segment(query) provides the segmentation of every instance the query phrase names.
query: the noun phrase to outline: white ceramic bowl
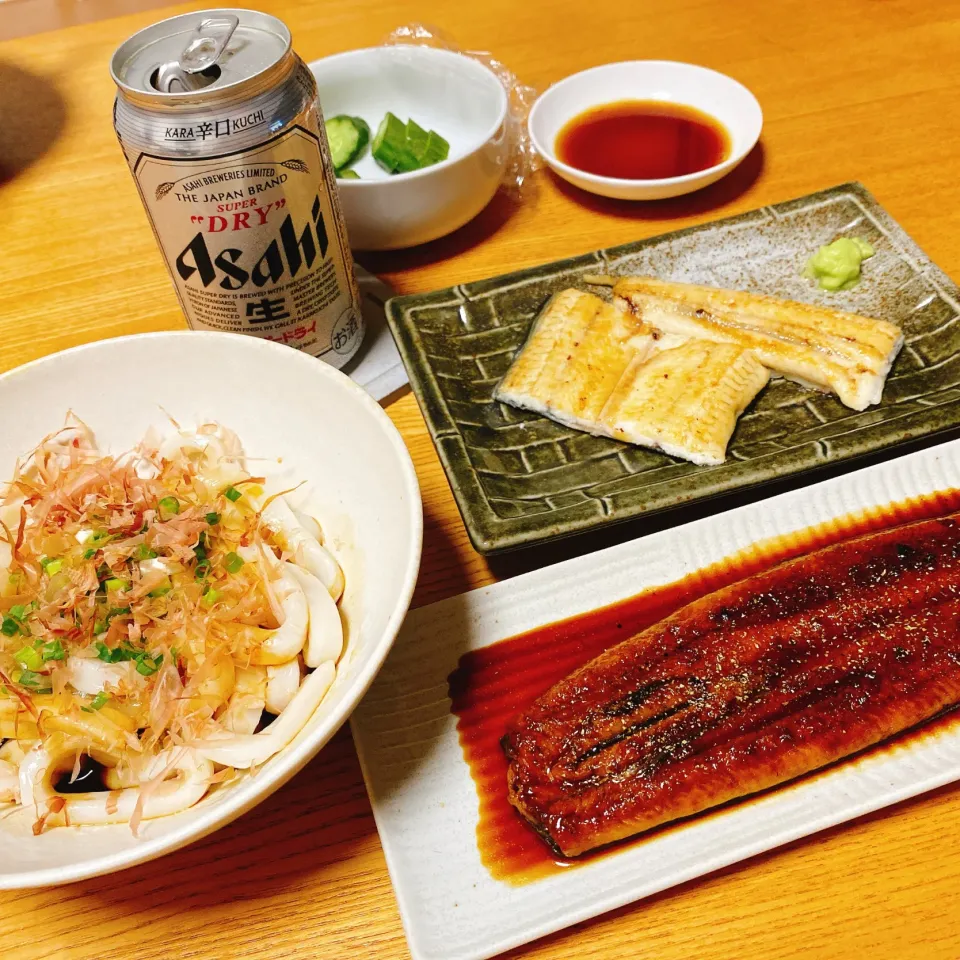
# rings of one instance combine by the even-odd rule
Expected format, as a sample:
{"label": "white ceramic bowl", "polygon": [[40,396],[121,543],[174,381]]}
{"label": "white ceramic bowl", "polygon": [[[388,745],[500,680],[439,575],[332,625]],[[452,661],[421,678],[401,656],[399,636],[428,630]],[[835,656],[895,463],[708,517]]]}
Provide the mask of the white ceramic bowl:
{"label": "white ceramic bowl", "polygon": [[501,179],[505,157],[506,92],[491,71],[470,58],[443,50],[414,46],[391,46],[356,50],[322,59],[309,64],[317,80],[321,107],[326,118],[341,114],[362,117],[371,127],[371,139],[388,110],[404,121],[412,119],[425,129],[434,129],[451,144],[448,159],[423,170],[391,175],[378,166],[368,151],[354,166],[361,180],[338,180],[351,246],[363,250],[387,250],[413,246],[448,234],[476,216],[491,200]]}
{"label": "white ceramic bowl", "polygon": [[307,481],[308,499],[345,571],[346,589],[341,605],[347,629],[347,643],[334,685],[298,738],[256,772],[228,786],[216,787],[196,806],[175,816],[143,822],[138,840],[126,825],[58,828],[34,838],[29,829],[35,815],[28,810],[0,819],[0,889],[57,884],[110,872],[174,850],[213,831],[250,809],[300,770],[346,720],[380,668],[408,608],[417,575],[421,548],[422,516],[417,480],[408,452],[390,419],[360,387],[332,367],[285,346],[239,335],[182,331],[141,335],[97,342],[42,359],[0,376],[0,408],[6,412],[0,443],[0,477],[11,477],[15,459],[60,425],[70,408],[93,428],[102,448],[119,452],[132,446],[151,424],[169,426],[164,410],[183,424],[211,418],[237,430],[249,456],[281,457],[293,473]]}
{"label": "white ceramic bowl", "polygon": [[[632,200],[650,200],[679,196],[709,185],[733,170],[747,155],[757,142],[762,128],[762,113],[759,103],[748,89],[728,76],[704,67],[672,61],[630,61],[604,65],[575,74],[550,87],[536,102],[529,115],[529,127],[533,144],[546,162],[560,177],[587,191],[604,196]],[[730,156],[721,163],[704,170],[682,176],[651,180],[633,180],[594,175],[563,163],[556,156],[555,145],[558,133],[567,122],[588,109],[621,100],[658,100],[695,107],[719,120],[731,135]]]}

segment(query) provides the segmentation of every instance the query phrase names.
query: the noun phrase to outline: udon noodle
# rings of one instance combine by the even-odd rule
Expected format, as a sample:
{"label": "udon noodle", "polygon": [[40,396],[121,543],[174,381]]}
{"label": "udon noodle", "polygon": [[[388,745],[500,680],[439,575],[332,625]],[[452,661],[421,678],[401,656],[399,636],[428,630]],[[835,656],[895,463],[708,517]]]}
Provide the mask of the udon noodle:
{"label": "udon noodle", "polygon": [[115,458],[102,454],[87,426],[72,419],[18,464],[0,502],[0,806],[19,805],[36,811],[35,833],[59,825],[129,822],[135,832],[141,820],[177,813],[197,803],[215,783],[267,761],[296,737],[331,687],[344,643],[338,603],[345,585],[342,572],[315,519],[293,509],[276,481],[250,473],[237,435],[217,424],[147,436],[135,449]]}

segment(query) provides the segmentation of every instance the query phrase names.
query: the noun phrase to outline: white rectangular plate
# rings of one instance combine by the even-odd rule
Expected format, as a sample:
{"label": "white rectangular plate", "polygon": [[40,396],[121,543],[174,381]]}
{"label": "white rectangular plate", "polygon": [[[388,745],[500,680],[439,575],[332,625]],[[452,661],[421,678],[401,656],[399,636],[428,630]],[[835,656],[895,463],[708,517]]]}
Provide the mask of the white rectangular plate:
{"label": "white rectangular plate", "polygon": [[482,866],[476,844],[479,799],[461,750],[447,692],[447,678],[462,654],[529,629],[617,601],[651,587],[669,583],[761,540],[799,530],[867,508],[955,487],[960,481],[960,441],[955,441],[541,570],[411,612],[381,673],[352,718],[353,731],[411,951],[415,960],[478,960],[831,826],[960,779],[960,728],[954,727],[842,765],[828,773],[688,824],[683,830],[665,831],[592,862],[518,887],[494,880]]}

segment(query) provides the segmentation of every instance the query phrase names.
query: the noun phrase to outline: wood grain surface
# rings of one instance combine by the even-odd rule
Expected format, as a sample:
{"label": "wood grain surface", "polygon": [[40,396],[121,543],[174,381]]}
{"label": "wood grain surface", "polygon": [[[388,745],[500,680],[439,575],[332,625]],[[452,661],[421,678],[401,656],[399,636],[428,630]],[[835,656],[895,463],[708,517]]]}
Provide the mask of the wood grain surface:
{"label": "wood grain surface", "polygon": [[[730,177],[694,197],[635,206],[586,196],[541,171],[520,201],[501,194],[476,220],[453,236],[410,251],[361,258],[400,292],[422,291],[651,235],[859,178],[949,274],[960,277],[960,124],[956,119],[960,73],[960,1],[860,0],[825,5],[793,0],[638,0],[599,8],[568,0],[489,0],[465,5],[451,0],[258,0],[257,6],[286,20],[304,59],[377,43],[394,27],[414,19],[438,25],[464,47],[491,50],[529,83],[542,88],[568,74],[607,61],[637,58],[682,59],[726,71],[753,89],[766,113],[761,147]],[[400,921],[349,733],[343,730],[305,771],[249,815],[187,850],[113,876],[54,890],[0,895],[0,956],[6,960],[151,960],[163,958],[275,960],[408,957]],[[0,59],[0,370],[81,342],[140,331],[181,328],[184,321],[111,128],[112,87],[107,67],[113,47],[142,25],[204,4],[162,8],[21,37],[30,15],[33,29],[96,17],[100,0],[85,0],[82,18],[47,0],[48,23],[24,0],[0,6]],[[950,788],[750,861],[524,948],[512,956],[541,960],[839,958],[957,960],[960,949],[960,794]],[[408,393],[388,407],[416,462],[424,498],[426,541],[416,603],[422,604],[644,531],[633,526],[487,562],[472,551],[414,400]],[[102,0],[104,13],[123,5]]]}

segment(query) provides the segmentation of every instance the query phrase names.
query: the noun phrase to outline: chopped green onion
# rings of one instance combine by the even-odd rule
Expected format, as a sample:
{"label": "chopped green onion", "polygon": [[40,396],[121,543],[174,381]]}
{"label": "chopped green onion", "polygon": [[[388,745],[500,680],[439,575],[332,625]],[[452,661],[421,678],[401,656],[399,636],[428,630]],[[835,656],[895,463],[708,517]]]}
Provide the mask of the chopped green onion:
{"label": "chopped green onion", "polygon": [[28,688],[33,692],[39,694],[52,693],[52,686],[47,686],[41,687],[39,683],[47,678],[29,669],[23,669],[16,678],[16,682],[20,685]]}
{"label": "chopped green onion", "polygon": [[114,607],[109,609],[106,615],[105,619],[108,626],[112,619],[118,616],[129,614],[132,610],[128,605],[123,607]]}
{"label": "chopped green onion", "polygon": [[8,615],[16,620],[21,621],[23,620],[26,614],[26,605],[13,605],[8,612]]}
{"label": "chopped green onion", "polygon": [[98,652],[98,659],[108,663],[116,663],[128,661],[139,661],[144,658],[148,658],[146,651],[133,646],[127,641],[123,641],[120,646],[112,649],[108,647],[103,643],[98,641],[94,644]]}
{"label": "chopped green onion", "polygon": [[148,592],[148,596],[152,598],[160,598],[170,593],[173,587],[169,584],[159,586]]}
{"label": "chopped green onion", "polygon": [[207,606],[212,606],[221,598],[221,591],[210,587],[202,596],[202,602]]}
{"label": "chopped green onion", "polygon": [[198,580],[203,580],[209,575],[211,567],[210,563],[205,560],[197,564],[195,571],[195,578]]}
{"label": "chopped green onion", "polygon": [[198,543],[194,550],[195,557],[199,564],[205,564],[209,567],[207,549],[207,541],[205,533],[201,532],[198,539]]}
{"label": "chopped green onion", "polygon": [[82,556],[84,560],[88,560],[93,558],[97,552],[96,548],[90,547],[85,550]]}
{"label": "chopped green onion", "polygon": [[172,516],[177,515],[180,511],[180,504],[176,497],[168,496],[161,499],[158,503],[158,509],[162,519],[167,519]]}
{"label": "chopped green onion", "polygon": [[106,693],[101,690],[93,699],[90,704],[90,708],[93,710],[100,710],[112,698]]}
{"label": "chopped green onion", "polygon": [[22,666],[28,670],[36,671],[42,668],[43,660],[34,648],[30,646],[24,646],[13,655],[15,660]]}
{"label": "chopped green onion", "polygon": [[42,659],[44,662],[52,660],[59,661],[66,659],[66,653],[59,638],[42,645],[41,651]]}
{"label": "chopped green onion", "polygon": [[213,526],[217,525],[220,521],[220,514],[216,512],[210,512],[205,515],[206,522],[210,525]]}
{"label": "chopped green onion", "polygon": [[159,654],[153,657],[145,653],[143,655],[136,658],[136,671],[143,676],[150,676],[156,673],[162,664],[163,659],[163,655]]}
{"label": "chopped green onion", "polygon": [[130,588],[130,582],[123,579],[113,577],[104,581],[104,588],[108,591],[124,591]]}
{"label": "chopped green onion", "polygon": [[156,558],[158,557],[158,552],[145,544],[139,544],[136,548],[133,555],[136,560],[144,560]]}
{"label": "chopped green onion", "polygon": [[232,551],[225,556],[224,566],[227,571],[232,574],[236,574],[244,565],[245,561],[236,552]]}
{"label": "chopped green onion", "polygon": [[230,485],[223,490],[223,495],[232,502],[236,502],[244,495],[238,490],[234,486]]}
{"label": "chopped green onion", "polygon": [[20,624],[15,620],[9,617],[4,617],[0,626],[0,632],[7,637],[14,637],[20,630]]}
{"label": "chopped green onion", "polygon": [[43,557],[45,558],[41,558],[41,563],[47,574],[51,577],[57,574],[61,569],[63,565],[62,559],[56,558],[58,559]]}
{"label": "chopped green onion", "polygon": [[94,532],[87,542],[94,545],[99,545],[108,541],[114,536],[107,531],[99,530]]}
{"label": "chopped green onion", "polygon": [[107,629],[107,624],[103,621],[96,621],[94,625],[93,631],[95,636],[104,633]]}

